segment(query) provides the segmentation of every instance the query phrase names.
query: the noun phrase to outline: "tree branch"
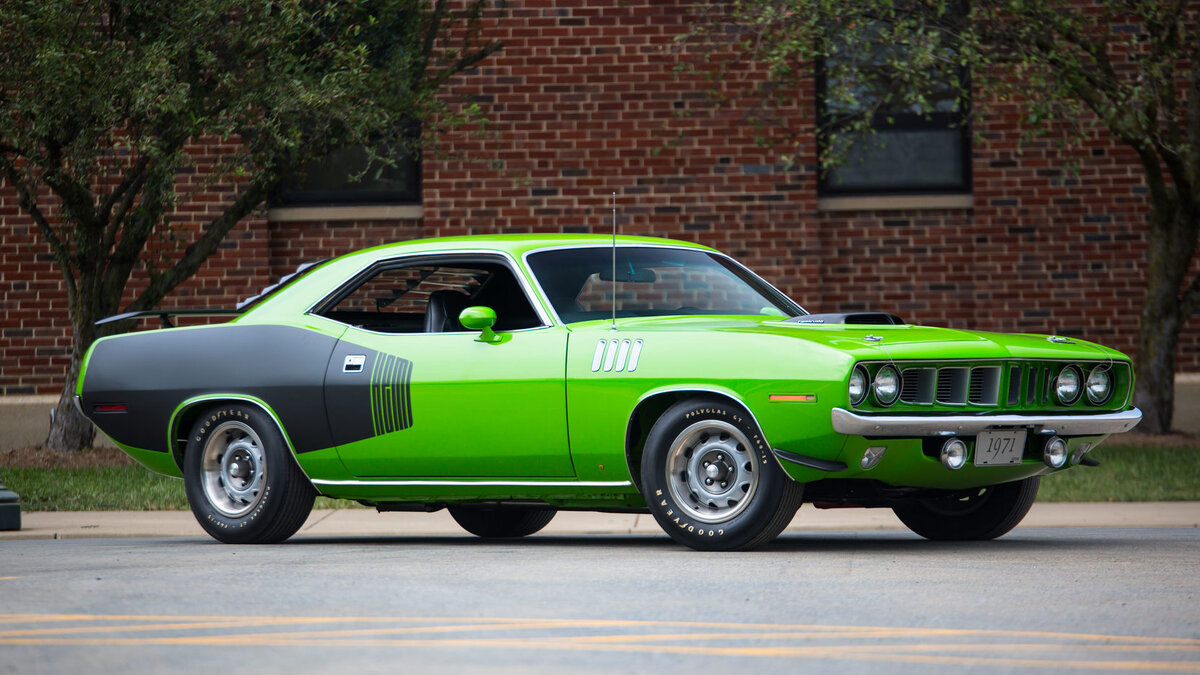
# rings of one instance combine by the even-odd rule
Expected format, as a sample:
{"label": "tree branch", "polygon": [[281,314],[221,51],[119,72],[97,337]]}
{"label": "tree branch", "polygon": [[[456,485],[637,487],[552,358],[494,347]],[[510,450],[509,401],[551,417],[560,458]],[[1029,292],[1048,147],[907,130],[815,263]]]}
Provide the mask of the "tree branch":
{"label": "tree branch", "polygon": [[69,248],[58,235],[38,206],[34,194],[22,180],[15,166],[7,157],[2,157],[0,162],[7,180],[17,191],[20,205],[29,214],[44,238],[50,246],[55,259],[59,266],[67,287],[69,307],[75,307],[77,299],[76,270],[71,257]]}
{"label": "tree branch", "polygon": [[504,47],[503,42],[495,41],[475,52],[463,56],[452,65],[442,70],[432,81],[432,86],[439,89],[450,77],[471,67]]}
{"label": "tree branch", "polygon": [[123,202],[126,210],[133,197],[140,191],[133,185],[140,182],[150,162],[150,155],[147,153],[142,155],[138,162],[131,167],[122,180],[102,202],[97,210],[97,214],[101,223],[108,223],[113,208],[119,200]]}
{"label": "tree branch", "polygon": [[147,287],[124,311],[138,311],[151,308],[181,283],[193,275],[210,255],[217,250],[219,244],[239,221],[265,200],[280,180],[277,174],[249,184],[244,192],[219,216],[206,226],[204,234],[186,249],[185,253],[169,271],[152,281]]}
{"label": "tree branch", "polygon": [[1182,317],[1185,321],[1197,311],[1200,307],[1200,276],[1195,276],[1183,294],[1181,302],[1182,312]]}
{"label": "tree branch", "polygon": [[433,10],[428,27],[425,34],[420,54],[410,75],[410,80],[414,85],[420,82],[423,78],[433,51],[434,44],[441,27],[442,19],[446,11],[447,0],[438,0]]}

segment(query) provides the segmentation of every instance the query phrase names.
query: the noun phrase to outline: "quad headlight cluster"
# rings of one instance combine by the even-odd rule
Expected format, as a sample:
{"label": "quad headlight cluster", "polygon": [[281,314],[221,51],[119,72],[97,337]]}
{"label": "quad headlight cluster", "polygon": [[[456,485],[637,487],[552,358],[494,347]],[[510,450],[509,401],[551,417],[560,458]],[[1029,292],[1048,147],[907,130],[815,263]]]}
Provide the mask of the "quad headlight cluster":
{"label": "quad headlight cluster", "polygon": [[889,406],[895,403],[900,394],[901,382],[900,373],[893,365],[885,365],[877,371],[873,381],[864,367],[858,366],[853,370],[849,381],[848,392],[851,404],[857,406],[861,404],[866,400],[868,393],[872,393],[876,403],[882,406]]}
{"label": "quad headlight cluster", "polygon": [[1112,377],[1111,372],[1105,365],[1099,365],[1091,369],[1085,380],[1079,367],[1069,364],[1060,370],[1053,383],[1053,391],[1055,399],[1060,405],[1069,406],[1080,400],[1081,395],[1085,393],[1089,403],[1093,405],[1101,405],[1109,399],[1112,393]]}

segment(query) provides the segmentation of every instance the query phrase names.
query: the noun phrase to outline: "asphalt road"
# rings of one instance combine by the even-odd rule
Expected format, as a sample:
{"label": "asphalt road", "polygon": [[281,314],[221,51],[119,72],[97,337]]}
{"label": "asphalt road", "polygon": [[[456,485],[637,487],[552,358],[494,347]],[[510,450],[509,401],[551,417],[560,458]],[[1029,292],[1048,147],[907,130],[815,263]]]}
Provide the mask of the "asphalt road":
{"label": "asphalt road", "polygon": [[760,552],[701,554],[674,545],[664,536],[536,536],[521,541],[495,543],[467,537],[303,538],[279,546],[225,546],[203,538],[0,541],[0,672],[391,672],[600,672],[695,673],[757,671],[868,672],[1200,672],[1200,529],[1048,529],[1022,528],[995,542],[935,544],[901,531],[791,532]]}

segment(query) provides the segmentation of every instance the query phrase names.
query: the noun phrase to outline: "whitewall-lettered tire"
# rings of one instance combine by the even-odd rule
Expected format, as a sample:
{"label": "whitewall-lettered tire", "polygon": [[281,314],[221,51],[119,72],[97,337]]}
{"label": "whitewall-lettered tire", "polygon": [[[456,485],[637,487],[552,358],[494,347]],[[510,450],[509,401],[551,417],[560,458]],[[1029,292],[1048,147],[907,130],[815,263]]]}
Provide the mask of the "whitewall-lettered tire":
{"label": "whitewall-lettered tire", "polygon": [[678,402],[666,410],[649,432],[642,460],[642,488],[648,506],[661,527],[676,541],[697,550],[738,550],[754,548],[773,540],[790,522],[801,502],[804,487],[790,478],[781,469],[753,419],[738,406],[720,399],[694,398]]}
{"label": "whitewall-lettered tire", "polygon": [[185,487],[189,503],[198,522],[211,536],[224,543],[275,543],[287,539],[301,527],[311,511],[317,493],[294,459],[273,419],[257,407],[241,403],[231,403],[209,408],[194,424],[190,433],[184,461]]}

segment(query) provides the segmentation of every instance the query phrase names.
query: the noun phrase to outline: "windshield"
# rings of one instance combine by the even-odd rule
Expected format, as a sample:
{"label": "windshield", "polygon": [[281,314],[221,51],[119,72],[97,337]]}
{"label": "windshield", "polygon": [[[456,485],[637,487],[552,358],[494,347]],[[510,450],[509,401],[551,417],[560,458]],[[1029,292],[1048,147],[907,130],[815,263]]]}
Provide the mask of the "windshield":
{"label": "windshield", "polygon": [[614,308],[617,317],[692,315],[749,315],[789,317],[805,313],[795,303],[743,268],[725,257],[704,251],[656,247],[617,247],[614,276],[613,248],[599,247],[543,251],[528,255],[528,264],[561,320],[570,323],[612,317]]}

